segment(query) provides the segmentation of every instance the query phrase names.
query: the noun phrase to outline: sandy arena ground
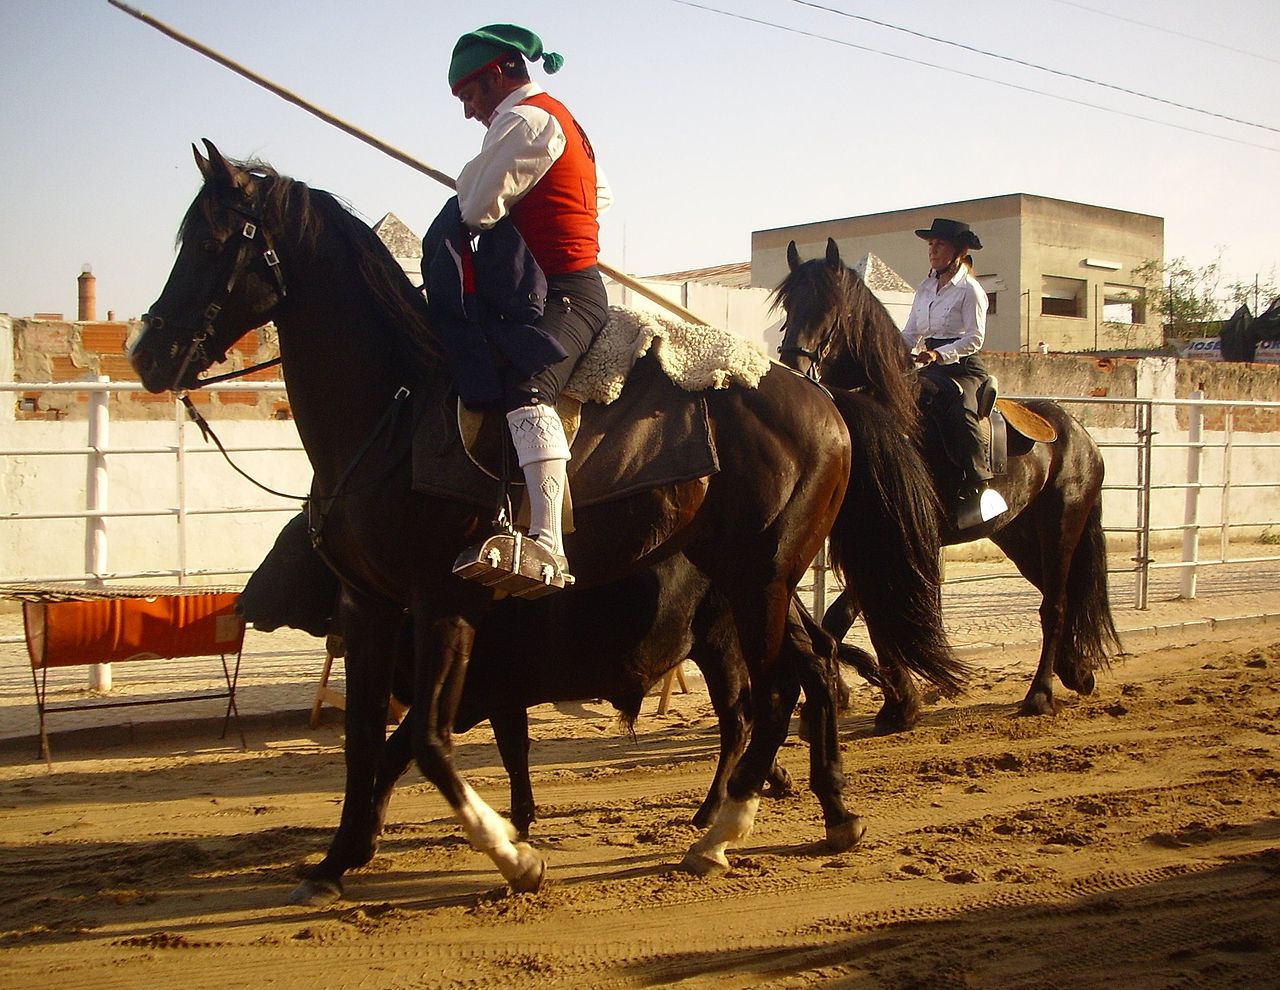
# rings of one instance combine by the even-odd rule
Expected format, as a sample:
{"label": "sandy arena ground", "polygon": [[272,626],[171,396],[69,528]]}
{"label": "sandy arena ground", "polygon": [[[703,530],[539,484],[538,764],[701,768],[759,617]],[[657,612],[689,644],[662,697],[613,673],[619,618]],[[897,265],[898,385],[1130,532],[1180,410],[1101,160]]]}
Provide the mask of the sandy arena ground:
{"label": "sandy arena ground", "polygon": [[[105,749],[63,744],[50,771],[12,747],[0,754],[0,984],[7,988],[212,987],[336,988],[517,987],[1035,988],[1252,988],[1280,986],[1280,628],[1260,624],[1223,630],[1191,647],[1146,638],[1083,699],[1064,691],[1059,716],[1032,720],[1015,715],[1034,661],[1028,654],[981,675],[967,697],[931,707],[921,728],[881,739],[869,734],[876,697],[862,688],[842,726],[850,804],[869,824],[863,843],[842,855],[824,851],[817,803],[808,795],[805,747],[791,742],[781,755],[800,788],[795,797],[763,802],[754,832],[722,878],[696,879],[674,869],[696,833],[687,822],[710,779],[716,747],[714,721],[703,693],[678,696],[666,717],[647,705],[632,741],[598,704],[534,710],[534,782],[542,813],[532,837],[549,861],[548,882],[537,895],[511,895],[484,857],[469,848],[440,797],[416,776],[398,791],[378,856],[347,879],[347,898],[326,910],[284,904],[301,871],[321,856],[338,817],[342,774],[338,717],[330,711],[320,729],[250,730],[247,751],[209,739],[207,725],[174,739],[172,730]],[[507,808],[505,780],[487,729],[458,739],[458,759],[474,786],[498,809]]]}

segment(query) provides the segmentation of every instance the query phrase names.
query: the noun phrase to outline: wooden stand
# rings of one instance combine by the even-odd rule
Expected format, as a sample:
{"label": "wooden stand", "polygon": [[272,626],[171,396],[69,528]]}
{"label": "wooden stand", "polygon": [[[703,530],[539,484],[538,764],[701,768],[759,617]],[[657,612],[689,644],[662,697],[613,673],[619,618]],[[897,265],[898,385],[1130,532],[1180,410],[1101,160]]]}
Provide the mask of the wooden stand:
{"label": "wooden stand", "polygon": [[674,684],[678,681],[682,694],[689,694],[689,689],[683,673],[683,661],[665,675],[656,714],[663,715],[667,712]]}
{"label": "wooden stand", "polygon": [[[332,634],[326,637],[326,656],[310,715],[309,725],[312,730],[319,726],[323,706],[327,704],[345,712],[345,694],[328,686],[334,659],[346,655],[341,635]],[[389,703],[387,725],[399,725],[408,709],[392,696]]]}

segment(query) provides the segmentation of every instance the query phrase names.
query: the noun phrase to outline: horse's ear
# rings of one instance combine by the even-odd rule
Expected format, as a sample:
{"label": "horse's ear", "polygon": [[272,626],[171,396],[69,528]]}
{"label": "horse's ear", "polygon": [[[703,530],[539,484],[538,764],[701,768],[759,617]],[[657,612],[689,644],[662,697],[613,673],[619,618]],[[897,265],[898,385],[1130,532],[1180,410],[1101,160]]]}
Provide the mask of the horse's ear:
{"label": "horse's ear", "polygon": [[790,271],[794,272],[801,263],[798,252],[796,242],[791,239],[787,249],[787,259]]}
{"label": "horse's ear", "polygon": [[838,269],[842,267],[839,248],[834,238],[829,237],[826,250],[826,262],[830,267]]}
{"label": "horse's ear", "polygon": [[203,178],[207,180],[210,173],[210,164],[209,160],[203,157],[194,143],[191,146],[194,158],[198,168]]}
{"label": "horse's ear", "polygon": [[229,189],[238,190],[246,194],[252,194],[252,175],[228,162],[212,142],[205,137],[202,141],[208,153],[208,159],[202,163],[200,154],[196,151],[197,163],[207,183],[219,182]]}

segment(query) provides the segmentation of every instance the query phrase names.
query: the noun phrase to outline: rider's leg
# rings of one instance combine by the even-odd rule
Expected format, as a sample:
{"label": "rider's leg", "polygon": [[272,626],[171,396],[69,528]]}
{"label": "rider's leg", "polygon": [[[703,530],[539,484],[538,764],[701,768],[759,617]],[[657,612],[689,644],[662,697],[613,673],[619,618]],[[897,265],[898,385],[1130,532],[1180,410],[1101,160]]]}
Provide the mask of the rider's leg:
{"label": "rider's leg", "polygon": [[564,556],[561,516],[563,511],[567,464],[570,454],[561,420],[554,406],[538,403],[520,407],[506,414],[519,464],[524,473],[530,508],[529,536],[560,557]]}
{"label": "rider's leg", "polygon": [[965,483],[980,488],[994,476],[990,470],[977,409],[977,393],[985,379],[981,377],[966,376],[956,379],[963,394],[963,404],[959,425],[963,427],[962,432],[958,432],[958,438],[963,441]]}
{"label": "rider's leg", "polygon": [[568,356],[532,377],[507,389],[507,416],[519,462],[525,476],[531,516],[529,534],[564,562],[562,518],[569,450],[555,403],[578,362],[606,323],[608,301],[599,271],[594,266],[571,274],[548,277],[548,293],[543,316],[535,324],[541,330],[557,339]]}

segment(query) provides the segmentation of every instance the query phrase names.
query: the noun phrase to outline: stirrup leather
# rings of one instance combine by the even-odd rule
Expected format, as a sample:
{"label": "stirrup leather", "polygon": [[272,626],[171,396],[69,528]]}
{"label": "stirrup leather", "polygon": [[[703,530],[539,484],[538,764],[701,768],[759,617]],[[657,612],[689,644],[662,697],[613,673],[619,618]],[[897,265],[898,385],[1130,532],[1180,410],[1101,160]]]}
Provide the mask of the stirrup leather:
{"label": "stirrup leather", "polygon": [[461,578],[481,584],[520,598],[538,598],[575,583],[575,578],[567,572],[566,560],[518,531],[498,532],[465,549],[454,562],[453,573]]}

